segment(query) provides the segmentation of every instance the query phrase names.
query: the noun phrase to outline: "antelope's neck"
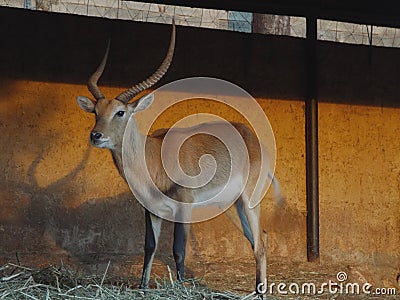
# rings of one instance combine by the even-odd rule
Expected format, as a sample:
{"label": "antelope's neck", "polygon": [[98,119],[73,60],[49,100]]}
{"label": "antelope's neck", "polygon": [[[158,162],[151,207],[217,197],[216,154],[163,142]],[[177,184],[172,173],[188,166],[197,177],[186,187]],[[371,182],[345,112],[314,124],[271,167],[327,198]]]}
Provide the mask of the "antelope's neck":
{"label": "antelope's neck", "polygon": [[[158,169],[160,163],[157,158],[160,154],[160,141],[149,136],[134,136],[135,142],[134,148],[131,152],[132,157],[130,159],[135,162],[139,162],[144,158],[146,158],[147,168],[153,172]],[[125,173],[123,165],[122,152],[122,146],[116,149],[110,150],[112,155],[113,161],[120,174],[122,178],[126,181]],[[144,147],[143,143],[147,143]],[[147,154],[146,156],[145,151]]]}
{"label": "antelope's neck", "polygon": [[120,174],[122,178],[126,181],[125,174],[123,167],[122,154],[122,148],[119,150],[110,150],[112,155],[113,161]]}

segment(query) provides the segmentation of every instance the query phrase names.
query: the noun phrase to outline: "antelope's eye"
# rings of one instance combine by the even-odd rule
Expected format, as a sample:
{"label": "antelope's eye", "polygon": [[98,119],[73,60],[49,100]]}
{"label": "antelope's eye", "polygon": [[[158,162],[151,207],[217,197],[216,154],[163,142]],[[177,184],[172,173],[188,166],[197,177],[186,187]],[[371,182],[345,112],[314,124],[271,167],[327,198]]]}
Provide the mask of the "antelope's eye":
{"label": "antelope's eye", "polygon": [[119,111],[115,114],[119,117],[123,117],[125,113],[125,111]]}

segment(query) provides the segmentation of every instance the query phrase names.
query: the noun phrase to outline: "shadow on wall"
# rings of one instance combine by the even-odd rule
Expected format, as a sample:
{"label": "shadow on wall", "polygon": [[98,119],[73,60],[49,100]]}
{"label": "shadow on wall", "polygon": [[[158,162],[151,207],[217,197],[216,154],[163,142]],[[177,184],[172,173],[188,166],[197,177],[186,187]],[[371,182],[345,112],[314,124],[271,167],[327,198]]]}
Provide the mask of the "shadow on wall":
{"label": "shadow on wall", "polygon": [[[50,263],[58,264],[61,259],[74,265],[84,267],[84,271],[92,272],[110,260],[114,263],[115,267],[123,266],[124,270],[116,270],[117,275],[131,275],[132,261],[137,263],[140,274],[144,244],[144,219],[143,208],[135,199],[115,169],[108,151],[102,151],[87,145],[87,135],[92,125],[89,121],[93,117],[82,114],[74,99],[82,87],[36,82],[22,82],[8,81],[0,87],[0,127],[2,131],[2,143],[0,143],[0,165],[2,169],[0,175],[0,263],[14,261],[17,252],[22,264],[29,265],[46,265]],[[163,265],[167,264],[172,266],[172,226],[166,222],[157,255]]]}
{"label": "shadow on wall", "polygon": [[[76,187],[77,183],[76,178],[88,162],[91,148],[88,148],[80,161],[69,174],[44,187],[40,186],[35,175],[38,165],[45,160],[45,150],[41,151],[33,161],[28,170],[29,183],[0,180],[0,189],[11,197],[22,198],[26,199],[26,205],[23,209],[23,214],[13,220],[6,217],[7,208],[0,215],[0,238],[2,242],[3,260],[11,253],[15,253],[24,261],[24,255],[29,256],[33,253],[39,253],[45,261],[36,262],[27,258],[25,262],[31,264],[45,264],[67,258],[77,262],[89,272],[98,266],[109,261],[118,262],[141,259],[144,245],[144,216],[143,209],[130,192],[121,193],[111,197],[88,199],[77,207],[68,207],[68,202],[78,196]],[[164,265],[173,265],[172,254],[172,224],[165,222],[157,256]],[[9,187],[19,187],[14,189]]]}

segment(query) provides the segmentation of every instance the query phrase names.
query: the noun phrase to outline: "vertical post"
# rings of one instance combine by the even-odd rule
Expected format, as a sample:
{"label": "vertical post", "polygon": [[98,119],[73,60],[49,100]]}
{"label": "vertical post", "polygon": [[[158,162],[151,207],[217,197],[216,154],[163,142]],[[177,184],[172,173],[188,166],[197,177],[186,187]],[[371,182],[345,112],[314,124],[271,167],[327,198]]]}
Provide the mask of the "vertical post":
{"label": "vertical post", "polygon": [[317,33],[317,18],[314,16],[308,16],[306,21],[307,41],[306,56],[307,96],[305,105],[306,123],[306,176],[307,232],[307,253],[308,261],[314,261],[319,259],[319,189],[318,166],[318,116],[317,85],[317,57],[316,53]]}

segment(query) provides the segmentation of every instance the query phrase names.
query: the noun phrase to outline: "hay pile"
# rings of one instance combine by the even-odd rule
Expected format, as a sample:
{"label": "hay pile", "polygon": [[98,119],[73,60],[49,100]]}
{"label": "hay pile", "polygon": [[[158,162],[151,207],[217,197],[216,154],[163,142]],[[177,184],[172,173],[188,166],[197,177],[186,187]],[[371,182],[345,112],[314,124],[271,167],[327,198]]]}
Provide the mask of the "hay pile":
{"label": "hay pile", "polygon": [[0,268],[0,299],[106,299],[174,299],[254,299],[253,293],[244,297],[228,292],[221,292],[211,291],[201,284],[200,280],[190,280],[180,283],[172,281],[171,273],[163,278],[157,278],[155,281],[156,287],[145,291],[130,287],[128,282],[113,283],[107,276],[108,266],[103,276],[79,277],[62,265],[57,267],[51,266],[40,270],[9,263]]}

